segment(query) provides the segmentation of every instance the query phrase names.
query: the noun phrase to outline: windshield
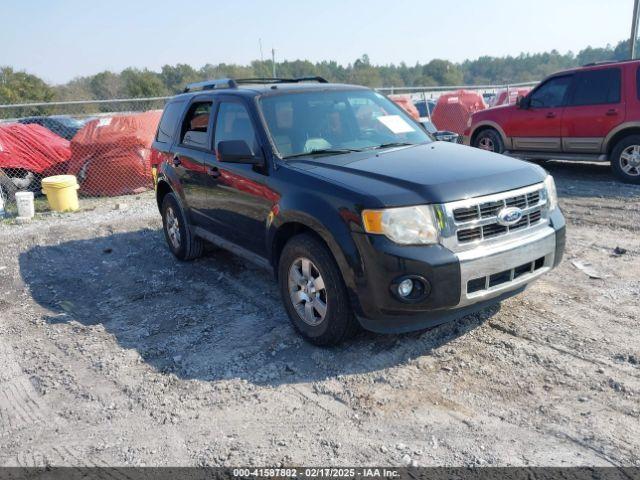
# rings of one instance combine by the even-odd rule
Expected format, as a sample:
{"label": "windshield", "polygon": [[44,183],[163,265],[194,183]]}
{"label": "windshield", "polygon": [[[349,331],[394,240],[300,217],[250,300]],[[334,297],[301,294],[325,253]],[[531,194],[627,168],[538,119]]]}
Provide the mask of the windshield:
{"label": "windshield", "polygon": [[279,153],[284,158],[298,157],[306,155],[333,154],[404,145],[427,143],[431,141],[430,137],[399,107],[382,95],[370,90],[358,90],[300,92],[265,96],[260,100],[263,114],[268,129]]}
{"label": "windshield", "polygon": [[63,126],[71,128],[80,128],[83,126],[83,122],[79,120],[69,117],[54,117],[57,121],[61,123]]}

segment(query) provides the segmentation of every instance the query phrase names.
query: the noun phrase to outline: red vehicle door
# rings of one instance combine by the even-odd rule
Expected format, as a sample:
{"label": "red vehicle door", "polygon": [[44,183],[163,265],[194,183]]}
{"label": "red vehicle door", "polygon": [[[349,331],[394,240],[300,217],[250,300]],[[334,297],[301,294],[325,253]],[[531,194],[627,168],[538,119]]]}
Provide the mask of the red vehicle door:
{"label": "red vehicle door", "polygon": [[604,139],[611,130],[624,121],[625,115],[625,106],[621,93],[621,67],[614,67],[582,71],[575,74],[573,83],[569,93],[563,119],[562,135],[563,151],[575,153],[600,153]]}
{"label": "red vehicle door", "polygon": [[520,107],[514,107],[510,116],[505,125],[505,134],[512,139],[512,149],[522,151],[542,151],[561,152],[562,120],[568,89],[572,79],[572,75],[563,75],[550,78],[541,84],[526,97]]}

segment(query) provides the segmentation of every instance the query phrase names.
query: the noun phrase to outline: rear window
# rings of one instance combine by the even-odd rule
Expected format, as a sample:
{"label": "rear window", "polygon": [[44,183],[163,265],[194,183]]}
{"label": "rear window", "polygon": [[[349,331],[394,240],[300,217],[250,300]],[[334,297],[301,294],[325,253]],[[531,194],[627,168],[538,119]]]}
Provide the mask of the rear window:
{"label": "rear window", "polygon": [[621,73],[619,68],[611,68],[580,72],[575,77],[571,99],[568,105],[577,106],[616,103],[620,103]]}
{"label": "rear window", "polygon": [[173,139],[173,135],[175,134],[177,125],[184,107],[184,102],[173,102],[166,105],[158,129],[156,140],[161,143],[171,143]]}

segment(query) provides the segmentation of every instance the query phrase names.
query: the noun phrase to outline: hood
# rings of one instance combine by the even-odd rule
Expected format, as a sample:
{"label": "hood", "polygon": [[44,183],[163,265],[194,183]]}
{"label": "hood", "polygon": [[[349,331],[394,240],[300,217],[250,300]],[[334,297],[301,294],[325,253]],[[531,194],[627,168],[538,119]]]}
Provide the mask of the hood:
{"label": "hood", "polygon": [[378,151],[359,152],[312,159],[298,159],[287,163],[321,177],[341,184],[379,201],[384,206],[399,206],[426,203],[442,203],[506,191],[542,182],[546,175],[544,169],[531,163],[473,148],[446,142],[433,143]]}

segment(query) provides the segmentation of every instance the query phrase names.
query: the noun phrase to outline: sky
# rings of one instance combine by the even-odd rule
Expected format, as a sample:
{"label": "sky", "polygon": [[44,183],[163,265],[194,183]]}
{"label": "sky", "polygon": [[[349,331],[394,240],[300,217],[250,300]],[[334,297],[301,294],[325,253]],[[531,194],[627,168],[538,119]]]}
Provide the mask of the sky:
{"label": "sky", "polygon": [[457,62],[485,55],[498,56],[556,50],[576,52],[587,46],[601,47],[629,37],[634,0],[393,0],[315,0],[268,0],[190,0],[181,2],[160,0],[5,0],[0,9],[0,65],[33,73],[54,84],[64,83],[75,77],[94,74],[104,70],[120,71],[130,66],[158,71],[163,64],[186,63],[198,68],[205,64],[229,63],[246,64],[261,57],[259,42],[261,38],[265,58],[269,57],[271,48],[276,48],[276,61],[302,59],[314,61],[335,60],[346,66],[366,52],[374,64],[425,63],[434,58],[442,58]]}

